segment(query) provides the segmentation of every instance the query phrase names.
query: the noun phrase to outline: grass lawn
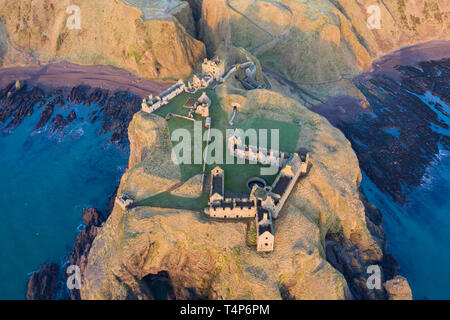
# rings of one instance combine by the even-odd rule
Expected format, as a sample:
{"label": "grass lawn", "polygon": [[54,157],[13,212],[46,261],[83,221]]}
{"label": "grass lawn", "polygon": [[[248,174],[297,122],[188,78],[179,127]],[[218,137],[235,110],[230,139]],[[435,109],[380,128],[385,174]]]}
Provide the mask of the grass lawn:
{"label": "grass lawn", "polygon": [[279,129],[279,149],[284,152],[291,153],[297,151],[296,148],[297,141],[299,136],[301,127],[297,124],[271,120],[264,118],[252,118],[237,124],[234,127],[245,130],[250,129],[254,129],[257,131],[260,129],[268,129],[267,141],[268,147],[271,148],[271,129]]}
{"label": "grass lawn", "polygon": [[[153,113],[164,118],[167,114],[172,113],[188,117],[189,109],[183,106],[190,97],[199,98],[204,90],[202,90],[193,95],[189,94],[185,92],[176,97],[168,104],[162,107]],[[191,144],[192,149],[191,156],[192,162],[194,159],[194,137],[194,122],[189,120],[172,117],[168,122],[168,126],[170,133],[177,129],[182,128],[187,129],[191,134],[192,139]],[[202,164],[182,164],[180,165],[182,180],[186,181],[192,177],[202,172]],[[211,108],[217,108],[219,104],[217,97],[213,90],[206,89],[207,95],[211,98],[212,102]],[[204,119],[200,116],[197,115],[196,119],[204,124]],[[206,142],[203,142],[203,151],[206,146]],[[214,94],[215,99],[212,98]],[[203,130],[205,130],[204,126],[203,126]],[[176,145],[178,142],[174,142]]]}
{"label": "grass lawn", "polygon": [[[235,123],[231,128],[228,123],[231,117],[231,113],[225,112],[217,98],[215,92],[211,95],[207,92],[211,99],[214,106],[210,111],[212,119],[212,127],[221,130],[224,138],[223,145],[225,151],[226,145],[226,129],[241,129],[246,130],[251,128],[256,130],[263,129],[269,129],[268,134],[267,141],[270,148],[270,129],[278,129],[280,140],[280,150],[289,153],[295,152],[297,142],[300,132],[301,127],[293,123],[281,122],[263,118],[251,118],[244,121]],[[249,164],[247,161],[245,165],[239,164],[218,164],[225,172],[225,189],[239,192],[250,193],[246,183],[249,178],[257,176],[263,178],[269,184],[273,184],[277,174],[268,176],[261,176],[260,169],[263,167],[268,167],[260,164]],[[207,166],[207,172],[213,169],[217,164]]]}
{"label": "grass lawn", "polygon": [[[278,129],[280,138],[280,150],[289,153],[295,152],[296,143],[300,132],[300,126],[293,123],[281,122],[263,118],[251,118],[244,121],[238,122],[231,128],[228,123],[231,117],[231,113],[224,111],[214,90],[206,89],[198,92],[194,95],[183,93],[176,97],[167,105],[160,108],[155,114],[164,118],[168,113],[172,113],[187,116],[190,109],[183,107],[188,98],[193,97],[198,98],[205,91],[212,102],[210,111],[210,115],[212,119],[211,127],[222,131],[223,137],[223,150],[226,151],[226,129],[235,129],[239,128],[245,130],[252,128],[257,130],[262,129],[268,129],[268,143],[270,148],[270,129]],[[261,176],[260,169],[265,166],[258,164],[236,164],[237,158],[234,164],[213,164],[205,166],[207,174],[217,165],[221,166],[225,171],[225,190],[249,193],[246,183],[249,178],[258,176],[266,180],[268,184],[272,184],[275,179],[276,175],[266,176]],[[167,197],[162,194],[143,201],[145,205],[156,203],[166,202],[166,198],[172,200],[167,202],[168,207],[173,207],[172,201],[176,204],[186,204],[185,208],[190,208],[197,205],[192,199],[185,200],[185,198],[178,199],[174,196]],[[193,138],[194,122],[184,119],[172,117],[168,122],[168,126],[171,133],[176,129],[181,128],[187,129]],[[193,176],[202,172],[202,164],[180,164],[182,180],[186,181]],[[192,143],[192,153],[191,157],[193,160],[193,140]],[[203,142],[203,150],[205,150],[206,142]],[[202,119],[198,115],[197,120]],[[166,207],[166,205],[158,204],[161,206]],[[203,127],[204,132],[207,130]]]}
{"label": "grass lawn", "polygon": [[140,201],[135,203],[135,205],[140,206],[160,207],[165,208],[179,209],[202,210],[207,207],[207,205],[209,198],[209,194],[204,194],[198,198],[186,198],[178,196],[173,195],[168,192],[164,192],[149,198]]}

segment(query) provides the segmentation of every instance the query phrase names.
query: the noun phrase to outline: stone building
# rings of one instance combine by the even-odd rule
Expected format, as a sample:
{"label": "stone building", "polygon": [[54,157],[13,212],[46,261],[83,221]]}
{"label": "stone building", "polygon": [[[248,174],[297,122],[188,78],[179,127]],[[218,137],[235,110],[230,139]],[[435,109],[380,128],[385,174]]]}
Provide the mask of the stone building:
{"label": "stone building", "polygon": [[209,118],[209,110],[211,105],[211,101],[209,97],[206,94],[206,92],[203,92],[199,99],[189,98],[185,104],[184,103],[184,107],[190,108],[189,115],[190,118],[194,118],[194,114],[198,114],[205,118]]}
{"label": "stone building", "polygon": [[269,190],[269,196],[270,200],[268,200],[266,205],[271,211],[273,218],[277,218],[287,199],[292,191],[295,184],[300,176],[302,172],[302,161],[297,153],[293,153],[289,158],[285,165],[280,171],[274,182]]}
{"label": "stone building", "polygon": [[217,166],[211,172],[211,181],[210,198],[209,202],[212,203],[216,201],[222,201],[224,198],[224,170]]}
{"label": "stone building", "polygon": [[257,208],[256,220],[257,242],[256,240],[257,246],[257,252],[269,252],[273,251],[274,247],[274,232],[271,214],[270,210],[262,206],[259,202]]}
{"label": "stone building", "polygon": [[159,96],[153,97],[153,95],[150,95],[148,100],[144,99],[142,103],[142,111],[147,113],[151,113],[157,110],[164,105],[168,104],[173,98],[184,92],[186,87],[184,82],[180,79],[178,82],[160,94]]}
{"label": "stone building", "polygon": [[224,170],[217,166],[211,172],[211,184],[209,206],[205,211],[211,218],[232,219],[251,218],[255,218],[256,228],[256,233],[257,251],[262,252],[268,252],[273,251],[275,235],[274,233],[273,220],[277,218],[300,176],[307,173],[309,155],[306,156],[306,160],[304,163],[298,154],[295,153],[288,156],[272,185],[262,188],[257,185],[253,186],[249,198],[225,198],[224,181]]}
{"label": "stone building", "polygon": [[128,195],[124,194],[120,195],[122,196],[117,196],[115,200],[115,204],[116,202],[123,210],[127,210],[127,207],[132,204],[133,204],[134,201]]}
{"label": "stone building", "polygon": [[217,57],[212,60],[208,60],[206,57],[202,65],[202,71],[203,75],[211,75],[215,80],[219,82],[222,81],[224,73],[225,73],[225,65],[224,60],[219,58],[220,57]]}
{"label": "stone building", "polygon": [[200,78],[196,75],[194,75],[192,80],[188,82],[188,84],[185,89],[185,91],[191,94],[195,93],[199,90],[207,88],[211,85],[214,79],[209,73],[201,78]]}
{"label": "stone building", "polygon": [[201,115],[203,117],[209,117],[209,109],[211,105],[211,101],[209,97],[206,94],[206,92],[203,92],[200,98],[198,99],[196,107],[196,113]]}
{"label": "stone building", "polygon": [[286,159],[290,156],[286,153],[280,152],[277,150],[273,150],[262,147],[258,147],[250,145],[243,144],[241,138],[234,135],[228,139],[227,147],[231,156],[259,163],[266,165],[270,165],[278,167],[282,167],[286,162]]}

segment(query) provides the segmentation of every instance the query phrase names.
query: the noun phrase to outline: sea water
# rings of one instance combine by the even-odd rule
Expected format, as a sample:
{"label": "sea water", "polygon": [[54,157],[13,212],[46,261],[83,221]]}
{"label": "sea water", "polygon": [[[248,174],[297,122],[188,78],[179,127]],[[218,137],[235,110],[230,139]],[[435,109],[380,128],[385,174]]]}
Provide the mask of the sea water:
{"label": "sea water", "polygon": [[[428,167],[420,185],[413,192],[409,194],[405,205],[401,206],[394,202],[392,198],[382,193],[370,180],[367,176],[363,174],[362,186],[369,200],[383,213],[384,227],[388,243],[388,252],[392,253],[398,261],[401,267],[401,274],[407,278],[412,289],[414,299],[450,299],[450,152],[440,145],[440,152]],[[446,112],[450,112],[450,108],[440,99],[428,92],[424,95],[419,97],[433,109],[443,121],[450,125],[450,119],[434,107],[434,103],[438,102]],[[434,127],[440,134],[449,135],[449,130]]]}
{"label": "sea water", "polygon": [[38,131],[34,130],[43,109],[36,109],[33,115],[25,119],[21,125],[9,132],[0,134],[0,282],[0,299],[21,299],[25,297],[27,279],[30,272],[38,270],[41,264],[47,262],[63,263],[65,258],[72,248],[73,241],[82,227],[82,208],[96,207],[104,212],[107,208],[108,198],[114,192],[125,169],[129,155],[129,150],[109,143],[110,134],[102,134],[100,121],[90,124],[89,113],[101,108],[92,106],[73,106],[69,109],[55,107],[55,112],[67,116],[73,107],[79,118],[64,129],[63,133],[51,133],[50,125]]}

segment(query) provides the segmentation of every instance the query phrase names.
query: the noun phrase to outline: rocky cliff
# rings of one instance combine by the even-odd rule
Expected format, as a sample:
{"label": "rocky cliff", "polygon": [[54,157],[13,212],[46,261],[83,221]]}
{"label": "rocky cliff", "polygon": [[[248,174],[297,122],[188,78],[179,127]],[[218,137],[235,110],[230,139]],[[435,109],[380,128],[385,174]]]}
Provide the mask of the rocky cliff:
{"label": "rocky cliff", "polygon": [[174,11],[174,15],[158,16],[143,20],[139,9],[117,0],[81,0],[76,3],[80,11],[80,29],[72,28],[76,11],[66,11],[73,4],[70,0],[56,1],[43,0],[39,1],[24,1],[0,0],[0,60],[2,66],[25,65],[39,65],[64,60],[79,64],[92,65],[104,64],[120,67],[147,78],[169,78],[176,79],[190,75],[193,67],[205,54],[204,45],[192,37],[176,17],[177,16],[192,29],[192,17],[190,25],[185,12],[190,7]]}
{"label": "rocky cliff", "polygon": [[[357,97],[361,95],[348,80],[363,70],[370,69],[373,60],[398,48],[437,39],[450,40],[448,25],[448,3],[444,0],[409,0],[387,1],[351,0],[328,0],[306,1],[292,0],[270,1],[230,0],[190,0],[197,6],[199,13],[200,38],[206,45],[209,54],[225,50],[232,45],[244,47],[258,57],[265,67],[280,76],[295,83],[300,89],[314,92],[314,95],[303,93],[299,94],[304,101],[313,105],[325,101],[330,97],[347,94]],[[368,7],[376,5],[375,9]]]}
{"label": "rocky cliff", "polygon": [[[304,124],[298,142],[298,148],[310,150],[312,158],[312,168],[308,176],[298,182],[282,215],[276,222],[275,251],[268,255],[258,254],[248,240],[249,226],[246,222],[226,223],[206,219],[200,211],[138,206],[126,212],[116,205],[111,215],[93,243],[83,277],[84,282],[81,292],[82,299],[151,299],[156,297],[151,285],[162,273],[166,282],[170,282],[170,290],[177,299],[195,298],[224,299],[323,299],[384,298],[390,296],[386,290],[370,291],[365,284],[367,278],[366,267],[371,264],[383,264],[385,243],[379,215],[370,212],[358,190],[361,177],[357,159],[345,137],[326,120],[310,111],[297,102],[267,90],[252,91],[244,96],[228,95],[225,87],[220,91],[222,104],[228,107],[229,101],[239,99],[245,114],[255,117],[263,115],[281,121],[301,120]],[[167,124],[156,116],[137,113],[129,127],[129,137],[132,146],[129,171],[141,170],[150,180],[159,181],[158,173],[165,169],[156,170],[152,163],[161,163],[157,153],[147,151],[160,148],[166,140]],[[178,179],[176,174],[172,183],[140,184],[141,192],[155,193],[165,191]],[[125,174],[118,190],[129,190],[141,180],[141,175]],[[331,240],[336,249],[331,255]],[[339,263],[344,266],[341,273],[337,268]],[[154,128],[150,130],[138,129],[145,127]],[[393,275],[385,275],[385,281]]]}
{"label": "rocky cliff", "polygon": [[[380,213],[366,201],[359,188],[361,174],[357,157],[343,134],[322,117],[305,108],[343,94],[362,97],[361,91],[348,79],[370,67],[375,58],[399,47],[434,39],[448,39],[447,18],[442,1],[377,1],[381,11],[381,29],[370,30],[367,25],[369,0],[274,1],[216,0],[189,0],[194,26],[186,5],[168,13],[140,11],[119,1],[80,1],[84,27],[79,30],[65,30],[67,1],[51,2],[14,1],[0,0],[0,58],[4,66],[20,64],[33,65],[63,59],[85,64],[112,64],[149,78],[174,78],[188,76],[205,52],[205,46],[192,35],[196,35],[205,44],[209,55],[230,53],[237,47],[243,47],[259,59],[274,91],[258,90],[247,93],[224,86],[217,89],[226,111],[231,112],[231,101],[239,101],[246,116],[267,118],[289,122],[301,120],[304,125],[296,147],[311,152],[312,167],[308,176],[300,180],[276,224],[275,251],[269,255],[257,254],[248,238],[252,228],[246,222],[224,223],[208,220],[198,211],[138,206],[126,212],[116,205],[105,225],[88,239],[95,238],[86,261],[87,249],[80,250],[84,265],[81,299],[149,299],[161,297],[154,291],[155,283],[163,283],[167,290],[166,298],[253,299],[287,299],[412,298],[407,281],[397,275],[398,266],[392,256],[385,253],[386,245]],[[179,168],[170,161],[170,142],[167,125],[163,118],[139,112],[135,114],[128,128],[131,150],[129,167],[120,184],[119,193],[124,192],[139,200],[164,192],[186,195]],[[367,266],[374,264],[383,266],[383,287],[379,290],[367,290]],[[290,99],[288,95],[298,98],[303,103]],[[294,88],[294,94],[285,88]]]}

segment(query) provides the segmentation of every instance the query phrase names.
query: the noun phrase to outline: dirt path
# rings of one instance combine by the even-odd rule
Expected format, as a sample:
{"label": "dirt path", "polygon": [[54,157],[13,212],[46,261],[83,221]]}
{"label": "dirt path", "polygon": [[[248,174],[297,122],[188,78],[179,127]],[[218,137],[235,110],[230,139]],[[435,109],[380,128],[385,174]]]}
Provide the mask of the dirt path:
{"label": "dirt path", "polygon": [[[249,51],[255,56],[256,56],[273,47],[281,40],[289,36],[292,29],[294,25],[294,14],[291,8],[278,1],[272,0],[267,0],[274,5],[277,5],[282,8],[286,11],[289,12],[291,17],[289,25],[281,34],[275,35],[270,32],[262,27],[245,14],[234,7],[232,5],[230,2],[232,0],[227,0],[226,3],[229,8],[243,17],[254,25],[261,30],[270,36],[271,38],[257,45]],[[302,93],[317,101],[322,102],[322,101],[306,90],[298,87],[302,85],[322,85],[334,83],[341,81],[350,80],[359,75],[360,74],[347,74],[341,75],[337,78],[323,81],[319,82],[309,82],[295,83],[290,81],[278,74],[272,74],[280,83],[284,83],[289,82],[289,86],[298,90]]]}
{"label": "dirt path", "polygon": [[260,30],[269,35],[270,39],[267,40],[257,45],[249,51],[254,55],[259,54],[274,45],[279,41],[289,35],[292,28],[294,24],[294,15],[291,9],[287,6],[278,1],[273,0],[267,1],[282,8],[286,11],[289,12],[291,17],[289,25],[281,34],[277,35],[272,34],[272,33],[261,26],[251,18],[244,13],[233,7],[230,1],[232,0],[227,0],[226,3],[229,8],[233,11],[240,15]]}

